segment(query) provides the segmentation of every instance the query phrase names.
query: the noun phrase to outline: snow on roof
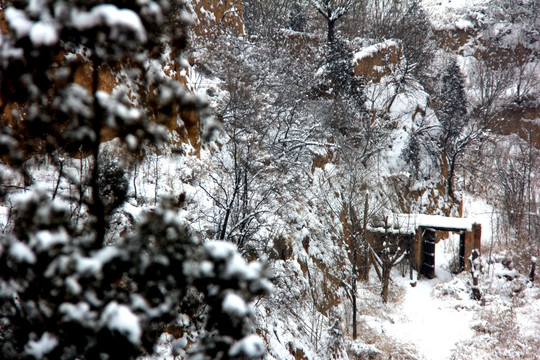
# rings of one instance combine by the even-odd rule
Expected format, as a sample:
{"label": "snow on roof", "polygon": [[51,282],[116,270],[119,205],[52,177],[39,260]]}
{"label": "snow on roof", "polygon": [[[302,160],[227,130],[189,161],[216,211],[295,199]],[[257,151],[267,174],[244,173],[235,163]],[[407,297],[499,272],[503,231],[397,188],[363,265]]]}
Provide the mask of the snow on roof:
{"label": "snow on roof", "polygon": [[[465,218],[449,217],[437,215],[413,214],[394,214],[387,219],[388,227],[388,231],[393,233],[410,234],[414,234],[419,227],[451,231],[458,231],[462,230],[471,231],[473,224],[478,222],[472,218]],[[372,226],[371,231],[383,232],[385,231],[384,226]]]}

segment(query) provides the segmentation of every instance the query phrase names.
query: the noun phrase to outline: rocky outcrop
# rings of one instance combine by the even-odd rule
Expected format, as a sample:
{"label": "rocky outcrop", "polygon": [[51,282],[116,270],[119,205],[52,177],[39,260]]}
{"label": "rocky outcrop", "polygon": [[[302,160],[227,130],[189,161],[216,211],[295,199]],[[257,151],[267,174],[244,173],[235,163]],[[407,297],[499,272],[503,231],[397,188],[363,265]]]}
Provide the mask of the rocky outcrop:
{"label": "rocky outcrop", "polygon": [[379,82],[385,76],[391,74],[393,69],[399,64],[403,56],[401,44],[399,42],[392,40],[386,40],[386,41],[366,47],[354,54],[353,65],[354,63],[354,71],[356,76],[363,76],[366,82]]}
{"label": "rocky outcrop", "polygon": [[[193,30],[197,35],[208,36],[222,28],[230,28],[239,33],[243,33],[242,10],[242,3],[238,0],[193,0],[192,7],[196,21]],[[124,67],[130,67],[129,58],[114,68],[104,65],[96,69],[90,60],[86,59],[80,54],[69,54],[76,59],[69,62],[72,70],[73,82],[80,85],[90,92],[96,89],[110,93],[121,83],[121,75]],[[200,147],[200,122],[199,115],[193,110],[174,107],[171,111],[168,121],[159,120],[171,131],[171,145],[176,147],[184,143],[189,143],[197,155]],[[12,103],[3,104],[0,99],[1,123],[16,128],[25,115],[25,108],[22,104]],[[180,65],[180,60],[174,55],[174,49],[171,49],[170,59],[163,67],[164,74],[175,80],[186,83],[185,73]],[[117,135],[115,131],[104,124],[101,133],[101,138],[104,142],[114,139]],[[0,7],[0,29],[4,35],[9,31],[8,25],[5,20],[3,11]],[[144,94],[127,94],[131,97],[138,97],[141,107],[154,106],[145,102]],[[62,52],[57,55],[59,67],[65,62],[66,53]],[[95,71],[97,71],[98,84],[94,87]],[[151,91],[151,89],[144,89],[144,91]]]}
{"label": "rocky outcrop", "polygon": [[193,0],[191,5],[195,18],[195,25],[193,29],[196,35],[205,36],[209,36],[216,35],[220,30],[229,28],[236,33],[242,34],[244,31],[244,27],[242,17],[242,0]]}

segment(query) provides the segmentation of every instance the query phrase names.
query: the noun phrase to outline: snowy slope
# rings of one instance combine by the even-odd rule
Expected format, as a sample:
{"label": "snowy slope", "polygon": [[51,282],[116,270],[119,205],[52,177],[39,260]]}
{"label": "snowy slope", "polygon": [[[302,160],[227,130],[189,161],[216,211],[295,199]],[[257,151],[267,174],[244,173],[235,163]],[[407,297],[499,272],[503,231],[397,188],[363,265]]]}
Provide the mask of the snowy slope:
{"label": "snowy slope", "polygon": [[488,4],[490,0],[423,0],[422,5],[428,14],[433,26],[436,30],[453,30],[455,29],[464,30],[473,26],[472,22],[467,17],[470,13],[470,9]]}

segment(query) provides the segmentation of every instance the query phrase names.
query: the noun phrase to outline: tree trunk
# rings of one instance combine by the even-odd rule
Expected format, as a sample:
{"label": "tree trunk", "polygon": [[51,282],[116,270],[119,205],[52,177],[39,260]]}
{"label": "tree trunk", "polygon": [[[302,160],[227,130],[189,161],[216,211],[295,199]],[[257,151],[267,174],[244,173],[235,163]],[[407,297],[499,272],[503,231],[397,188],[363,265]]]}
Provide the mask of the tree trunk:
{"label": "tree trunk", "polygon": [[[353,339],[357,339],[357,330],[356,315],[357,311],[356,306],[357,279],[358,275],[358,243],[356,234],[353,238],[354,243],[353,244],[353,264],[351,284],[351,290],[352,294],[351,294],[353,317],[352,321],[353,333]],[[349,209],[352,211],[352,208]]]}
{"label": "tree trunk", "polygon": [[363,251],[362,257],[363,257],[362,261],[363,265],[362,277],[362,281],[367,282],[369,281],[370,262],[368,245],[367,242],[366,231],[368,219],[369,202],[368,197],[366,194],[364,209],[363,227],[362,231]]}
{"label": "tree trunk", "polygon": [[458,155],[458,153],[457,152],[452,155],[448,162],[449,170],[447,181],[447,194],[452,198],[450,199],[455,199],[454,192],[454,184],[453,184],[455,173],[456,163]]}
{"label": "tree trunk", "polygon": [[388,300],[389,291],[390,273],[390,267],[385,264],[382,268],[382,290],[381,294],[383,303],[387,304]]}
{"label": "tree trunk", "polygon": [[335,39],[335,26],[336,20],[327,20],[328,26],[328,31],[327,35],[328,39],[327,39],[329,44],[333,44]]}
{"label": "tree trunk", "polygon": [[531,269],[529,275],[529,280],[530,282],[534,282],[535,278],[535,273],[537,260],[534,256],[531,260]]}
{"label": "tree trunk", "polygon": [[472,298],[477,301],[480,301],[482,298],[482,293],[479,286],[479,282],[480,270],[478,265],[476,261],[475,261],[479,256],[478,249],[477,251],[476,249],[472,251],[471,258],[471,273],[473,282],[472,291]]}
{"label": "tree trunk", "polygon": [[352,330],[353,340],[357,340],[357,298],[356,291],[357,293],[356,284],[356,279],[353,279],[352,294],[351,296],[352,300]]}

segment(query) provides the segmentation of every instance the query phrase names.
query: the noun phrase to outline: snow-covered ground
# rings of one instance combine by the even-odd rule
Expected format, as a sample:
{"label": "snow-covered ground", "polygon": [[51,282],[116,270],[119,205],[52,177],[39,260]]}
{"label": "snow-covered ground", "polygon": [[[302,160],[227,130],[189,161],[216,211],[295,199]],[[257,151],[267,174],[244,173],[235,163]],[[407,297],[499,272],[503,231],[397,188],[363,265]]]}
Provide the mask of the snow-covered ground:
{"label": "snow-covered ground", "polygon": [[[482,244],[484,251],[484,266],[480,284],[484,297],[481,303],[471,299],[471,276],[467,271],[454,276],[449,270],[450,264],[457,251],[459,240],[459,235],[452,235],[449,239],[440,241],[436,246],[436,278],[431,280],[421,279],[412,287],[409,278],[404,278],[397,272],[392,276],[396,284],[404,289],[403,301],[397,304],[394,310],[397,315],[391,321],[384,323],[384,331],[404,344],[414,345],[421,357],[426,360],[463,359],[469,358],[480,359],[494,359],[507,358],[506,354],[516,353],[516,358],[540,359],[540,353],[538,349],[540,329],[540,292],[538,287],[527,281],[526,277],[506,267],[494,256],[493,263],[488,266],[486,253],[490,246],[495,231],[496,215],[491,206],[484,201],[470,196],[464,196],[464,216],[472,218],[482,225]],[[496,348],[488,344],[500,344]]]}
{"label": "snow-covered ground", "polygon": [[[449,239],[441,240],[435,247],[436,278],[431,280],[420,279],[413,288],[408,278],[404,278],[396,273],[393,278],[405,291],[404,301],[396,309],[403,315],[392,324],[388,323],[386,327],[387,332],[404,343],[411,343],[415,345],[420,355],[427,360],[442,360],[451,358],[453,349],[458,342],[472,338],[475,334],[471,326],[474,319],[474,314],[480,305],[470,299],[469,287],[466,283],[469,274],[464,273],[457,276],[453,275],[449,270],[450,263],[457,252],[459,241],[459,235],[453,233]],[[492,236],[492,225],[493,213],[491,208],[485,201],[476,199],[471,196],[464,196],[464,215],[482,225],[482,244],[490,243]]]}
{"label": "snow-covered ground", "polygon": [[463,30],[472,27],[473,25],[467,18],[470,9],[476,6],[480,6],[489,2],[486,0],[423,0],[422,5],[428,14],[434,28],[438,30],[447,30],[458,29]]}
{"label": "snow-covered ground", "polygon": [[494,208],[487,203],[484,199],[481,199],[467,193],[463,194],[463,206],[464,212],[463,216],[469,218],[473,219],[482,226],[482,242],[483,246],[487,245],[491,240],[497,220],[497,213]]}
{"label": "snow-covered ground", "polygon": [[475,334],[470,325],[473,318],[473,310],[474,306],[466,293],[460,294],[459,305],[457,301],[450,301],[446,298],[439,298],[434,295],[434,290],[440,284],[450,282],[454,277],[448,270],[449,262],[455,252],[455,241],[457,237],[440,241],[436,246],[436,278],[431,280],[423,279],[417,282],[415,287],[411,287],[409,279],[395,273],[393,279],[406,290],[403,302],[399,304],[396,311],[400,313],[400,318],[386,324],[386,332],[404,343],[414,344],[422,357],[427,360],[441,360],[450,358],[452,350],[457,342],[470,338]]}

